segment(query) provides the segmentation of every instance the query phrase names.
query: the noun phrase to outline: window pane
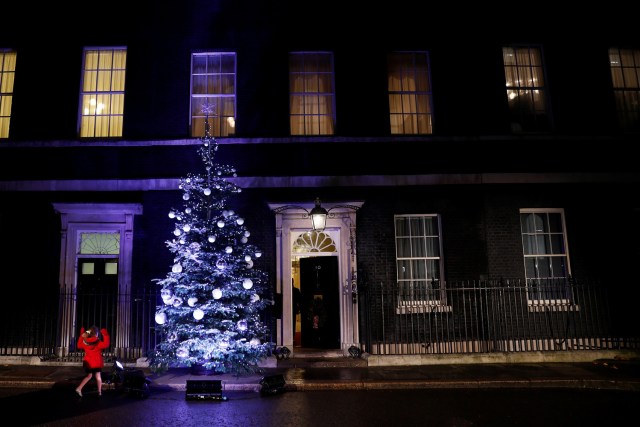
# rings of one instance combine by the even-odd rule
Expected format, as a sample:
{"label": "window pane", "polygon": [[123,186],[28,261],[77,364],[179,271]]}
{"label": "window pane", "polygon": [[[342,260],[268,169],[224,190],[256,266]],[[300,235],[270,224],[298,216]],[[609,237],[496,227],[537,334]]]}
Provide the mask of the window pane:
{"label": "window pane", "polygon": [[[527,212],[521,209],[521,226],[525,273],[527,282],[530,286],[529,299],[549,300],[555,298],[566,298],[567,294],[565,279],[569,277],[570,273],[568,266],[568,261],[564,228],[563,214],[561,210],[546,211],[538,210],[534,212]],[[546,279],[542,283],[541,279]]]}
{"label": "window pane", "polygon": [[14,82],[15,76],[16,56],[17,56],[16,52],[8,49],[0,49],[0,138],[9,138],[9,132],[12,106]]}
{"label": "window pane", "polygon": [[640,131],[640,49],[629,49],[609,48],[609,55],[612,83],[614,95],[619,128],[626,131]]}
{"label": "window pane", "polygon": [[235,134],[236,116],[236,54],[231,52],[192,53],[191,62],[191,137],[201,137],[205,135],[205,123],[208,119],[210,136],[230,136]]}
{"label": "window pane", "polygon": [[428,52],[395,52],[388,55],[388,80],[390,123],[390,130],[392,134],[432,134],[432,97],[429,73]]}
{"label": "window pane", "polygon": [[84,53],[80,103],[79,133],[80,137],[122,137],[124,104],[124,95],[126,68],[126,49],[122,48],[108,49],[85,49]]}
{"label": "window pane", "polygon": [[290,54],[289,61],[290,118],[291,127],[290,131],[292,135],[334,135],[335,116],[334,111],[334,87],[333,57],[331,53],[323,52],[299,52]]}
{"label": "window pane", "polygon": [[[395,219],[396,253],[398,270],[397,275],[398,284],[405,302],[410,301],[439,300],[443,298],[438,292],[428,291],[428,287],[432,285],[433,281],[439,282],[441,279],[440,274],[440,237],[438,233],[438,217],[434,215],[397,215]],[[411,281],[411,288],[406,285],[405,281]]]}
{"label": "window pane", "polygon": [[503,47],[503,60],[507,101],[510,113],[511,127],[514,132],[529,131],[549,131],[551,123],[549,118],[546,91],[546,85],[541,50],[537,47]]}

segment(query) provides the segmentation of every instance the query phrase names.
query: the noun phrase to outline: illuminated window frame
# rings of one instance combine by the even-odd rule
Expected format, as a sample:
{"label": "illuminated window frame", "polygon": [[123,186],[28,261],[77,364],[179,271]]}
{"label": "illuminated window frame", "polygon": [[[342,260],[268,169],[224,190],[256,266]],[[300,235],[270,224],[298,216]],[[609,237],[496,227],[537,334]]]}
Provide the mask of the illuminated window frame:
{"label": "illuminated window frame", "polygon": [[127,51],[125,47],[93,47],[84,49],[83,56],[82,76],[79,106],[79,137],[84,138],[92,138],[103,137],[108,138],[121,137],[123,132],[124,98]]}
{"label": "illuminated window frame", "polygon": [[613,47],[609,49],[609,56],[612,80],[618,124],[621,130],[626,131],[640,131],[640,50],[636,49],[623,49]]}
{"label": "illuminated window frame", "polygon": [[502,48],[505,79],[506,98],[509,110],[509,118],[511,129],[514,133],[529,132],[545,132],[550,131],[552,127],[542,49],[537,46],[507,46]]}
{"label": "illuminated window frame", "polygon": [[291,52],[289,56],[290,123],[290,129],[291,135],[333,135],[335,131],[335,94],[333,53],[329,52]]}
{"label": "illuminated window frame", "polygon": [[210,135],[220,137],[231,136],[235,134],[236,116],[236,78],[237,68],[236,52],[196,52],[191,54],[191,73],[190,128],[192,137],[202,137],[205,133],[205,104],[213,111],[209,116],[210,128]]}
{"label": "illuminated window frame", "polygon": [[388,89],[390,120],[390,134],[433,134],[433,119],[432,88],[430,76],[430,66],[428,52],[394,52],[389,54],[387,59],[388,73]]}
{"label": "illuminated window frame", "polygon": [[9,132],[13,95],[13,91],[15,76],[16,60],[17,54],[15,51],[8,49],[0,49],[0,138],[9,138]]}

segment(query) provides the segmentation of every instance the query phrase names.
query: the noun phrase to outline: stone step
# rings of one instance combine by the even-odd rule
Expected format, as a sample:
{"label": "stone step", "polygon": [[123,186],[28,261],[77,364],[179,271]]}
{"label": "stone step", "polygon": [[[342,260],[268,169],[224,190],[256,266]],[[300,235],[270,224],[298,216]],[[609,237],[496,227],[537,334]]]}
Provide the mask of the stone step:
{"label": "stone step", "polygon": [[319,368],[323,367],[330,368],[339,368],[368,367],[367,360],[362,358],[342,357],[297,357],[293,356],[285,359],[277,360],[277,367],[286,368],[297,368],[314,367]]}

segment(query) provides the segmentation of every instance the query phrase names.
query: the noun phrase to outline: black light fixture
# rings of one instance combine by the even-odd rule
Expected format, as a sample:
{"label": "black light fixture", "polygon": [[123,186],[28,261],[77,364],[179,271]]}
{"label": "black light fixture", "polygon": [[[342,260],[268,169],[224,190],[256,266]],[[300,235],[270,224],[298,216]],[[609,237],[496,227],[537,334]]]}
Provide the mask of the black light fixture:
{"label": "black light fixture", "polygon": [[313,230],[319,231],[323,231],[326,227],[326,223],[328,212],[326,209],[321,206],[320,198],[319,200],[318,196],[315,200],[315,207],[311,210],[309,214],[311,218],[312,222],[312,226]]}
{"label": "black light fixture", "polygon": [[322,207],[320,198],[316,196],[315,202],[315,206],[310,210],[302,206],[296,205],[287,205],[278,207],[272,210],[276,213],[279,213],[286,210],[296,209],[304,211],[309,218],[311,218],[312,228],[314,231],[321,232],[326,228],[327,218],[330,217],[330,212],[335,209],[341,208],[344,209],[349,209],[355,211],[359,209],[359,206],[339,204],[331,206],[328,210]]}

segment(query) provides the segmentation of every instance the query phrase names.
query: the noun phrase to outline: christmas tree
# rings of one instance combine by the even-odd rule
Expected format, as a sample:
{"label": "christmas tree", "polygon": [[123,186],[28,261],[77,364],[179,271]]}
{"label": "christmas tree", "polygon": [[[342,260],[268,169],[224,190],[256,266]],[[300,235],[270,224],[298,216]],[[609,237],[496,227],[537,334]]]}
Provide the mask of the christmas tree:
{"label": "christmas tree", "polygon": [[226,178],[237,175],[234,167],[215,163],[214,158],[219,145],[211,135],[208,117],[211,110],[205,105],[205,133],[198,150],[204,164],[204,173],[190,174],[180,179],[179,187],[182,192],[183,208],[170,210],[169,217],[175,220],[174,237],[165,244],[174,255],[173,266],[165,278],[155,280],[161,288],[162,304],[157,306],[155,318],[160,340],[148,358],[150,370],[163,373],[170,367],[191,367],[202,371],[193,373],[250,373],[258,371],[259,362],[268,355],[271,347],[268,337],[268,328],[261,319],[261,314],[266,305],[267,274],[254,267],[254,259],[261,257],[261,252],[249,242],[250,235],[243,218],[228,206],[229,198],[242,190]]}

